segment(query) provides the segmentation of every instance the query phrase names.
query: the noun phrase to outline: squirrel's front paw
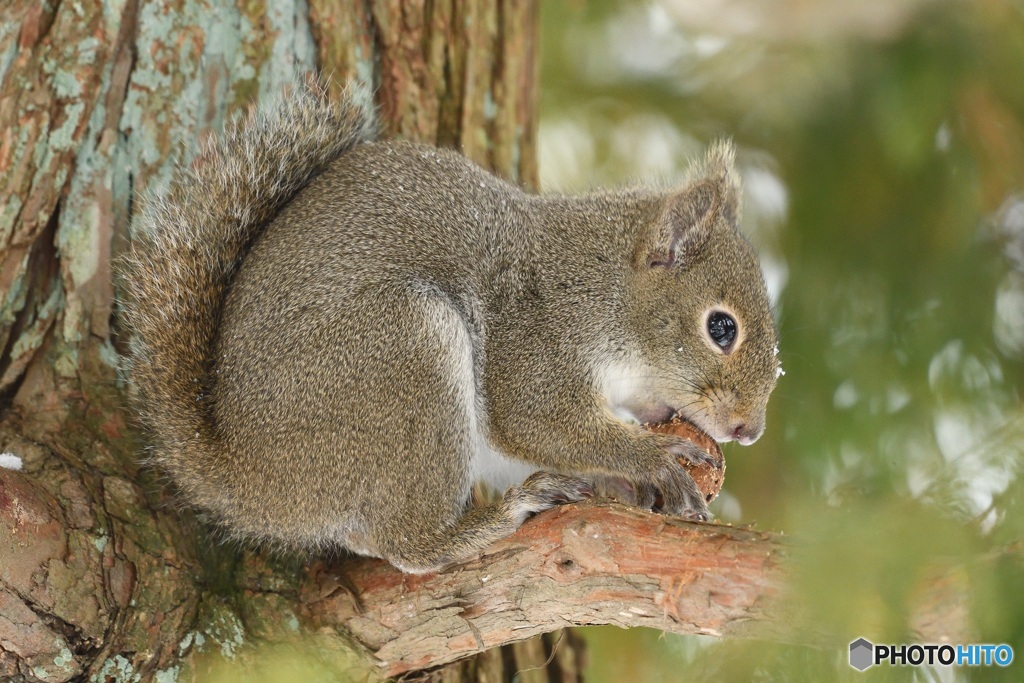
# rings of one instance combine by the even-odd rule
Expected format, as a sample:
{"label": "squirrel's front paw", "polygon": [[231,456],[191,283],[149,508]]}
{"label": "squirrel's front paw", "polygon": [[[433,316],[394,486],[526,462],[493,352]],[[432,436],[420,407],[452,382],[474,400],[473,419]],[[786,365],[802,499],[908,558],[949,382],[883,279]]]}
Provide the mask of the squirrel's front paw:
{"label": "squirrel's front paw", "polygon": [[649,499],[652,486],[660,493],[660,506],[656,498],[647,506],[663,513],[682,517],[694,521],[708,521],[712,517],[705,498],[686,469],[673,460],[661,469],[650,482],[637,485],[638,498],[642,498],[644,503]]}
{"label": "squirrel's front paw", "polygon": [[684,460],[692,465],[699,467],[710,467],[714,469],[721,469],[723,462],[697,444],[689,440],[677,438],[673,438],[669,444],[665,446],[670,453],[678,459]]}

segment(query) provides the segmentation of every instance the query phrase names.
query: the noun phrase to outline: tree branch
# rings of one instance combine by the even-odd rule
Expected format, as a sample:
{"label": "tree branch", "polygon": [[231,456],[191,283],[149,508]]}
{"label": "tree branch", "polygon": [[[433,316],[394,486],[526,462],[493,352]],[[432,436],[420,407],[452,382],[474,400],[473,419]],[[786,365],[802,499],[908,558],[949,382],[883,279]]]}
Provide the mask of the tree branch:
{"label": "tree branch", "polygon": [[[787,544],[775,533],[715,524],[696,524],[607,501],[589,501],[547,511],[526,522],[515,535],[495,544],[481,557],[438,574],[407,576],[380,560],[356,559],[341,565],[313,564],[303,587],[299,609],[312,629],[346,633],[377,658],[383,674],[389,676],[435,667],[469,655],[565,627],[585,625],[645,626],[673,633],[752,638],[840,649],[857,634],[833,633],[815,618],[807,596],[789,588],[794,574]],[[937,565],[920,583],[910,611],[910,630],[919,642],[970,642],[976,638],[969,616],[969,574],[961,560]],[[1024,542],[1002,547],[975,561],[983,563],[1022,562]]]}
{"label": "tree branch", "polygon": [[[761,637],[791,641],[798,635],[779,599],[783,590],[786,547],[775,534],[721,525],[695,524],[607,502],[593,502],[556,508],[528,521],[516,535],[496,544],[480,558],[438,574],[406,576],[381,561],[357,560],[337,569],[322,564],[312,567],[305,602],[305,616],[314,627],[346,630],[380,660],[383,674],[390,676],[435,666],[481,651],[566,626],[611,624],[622,627],[645,626],[682,634]],[[363,608],[361,612],[345,585],[358,592]]]}

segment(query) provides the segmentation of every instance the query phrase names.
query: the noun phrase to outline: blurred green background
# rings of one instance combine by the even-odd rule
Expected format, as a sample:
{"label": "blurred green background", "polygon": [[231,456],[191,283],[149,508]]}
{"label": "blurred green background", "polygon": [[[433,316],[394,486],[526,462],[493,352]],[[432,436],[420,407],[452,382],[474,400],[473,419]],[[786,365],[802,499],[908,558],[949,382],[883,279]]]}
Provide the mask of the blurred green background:
{"label": "blurred green background", "polygon": [[[1007,1],[939,2],[924,0],[666,0],[638,2],[582,1],[543,3],[540,154],[543,189],[575,191],[599,185],[678,180],[710,139],[733,137],[745,186],[743,227],[758,248],[775,302],[785,372],[771,400],[767,433],[753,447],[728,447],[729,477],[715,508],[720,519],[784,532],[797,540],[795,588],[809,605],[807,619],[837,638],[835,647],[821,649],[665,635],[644,630],[588,629],[591,681],[817,679],[1024,680],[1024,483],[1019,477],[1024,449],[1024,3]],[[847,666],[846,644],[860,635],[880,643],[913,642],[923,585],[952,566],[958,568],[941,597],[964,605],[972,641],[1012,644],[1016,660],[1006,669],[909,670],[876,667],[861,675]]]}

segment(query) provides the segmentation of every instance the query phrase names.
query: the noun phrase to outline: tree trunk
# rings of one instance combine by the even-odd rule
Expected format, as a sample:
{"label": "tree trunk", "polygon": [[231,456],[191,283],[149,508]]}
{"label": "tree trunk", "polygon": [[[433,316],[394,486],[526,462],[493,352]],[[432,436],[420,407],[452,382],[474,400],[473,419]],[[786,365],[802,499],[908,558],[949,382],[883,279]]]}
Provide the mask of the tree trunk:
{"label": "tree trunk", "polygon": [[[193,680],[218,669],[220,660],[263,661],[259,644],[289,644],[305,663],[329,671],[366,668],[366,649],[341,631],[316,627],[299,609],[310,576],[303,561],[264,555],[224,544],[188,511],[179,509],[158,474],[138,465],[144,447],[123,404],[123,384],[118,374],[117,305],[111,263],[126,242],[138,195],[167,181],[173,159],[191,157],[200,141],[261,96],[276,93],[299,73],[320,70],[336,87],[353,78],[373,84],[387,133],[461,149],[466,156],[520,184],[535,187],[537,9],[534,3],[491,0],[345,1],[301,0],[268,4],[235,1],[131,0],[74,3],[9,0],[0,6],[0,454],[0,575],[0,680]],[[524,678],[577,679],[583,647],[569,631],[490,651],[428,674],[438,680],[508,680],[519,670]],[[281,662],[291,656],[271,648]]]}

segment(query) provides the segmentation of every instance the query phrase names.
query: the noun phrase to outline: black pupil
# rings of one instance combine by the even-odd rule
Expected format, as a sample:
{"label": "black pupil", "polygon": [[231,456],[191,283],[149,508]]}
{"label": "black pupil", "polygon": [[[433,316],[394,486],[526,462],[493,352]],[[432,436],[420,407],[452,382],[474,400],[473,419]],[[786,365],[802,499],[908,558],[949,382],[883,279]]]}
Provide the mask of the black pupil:
{"label": "black pupil", "polygon": [[723,312],[715,312],[710,315],[707,322],[708,333],[717,345],[724,349],[730,346],[736,337],[737,324],[733,317]]}

